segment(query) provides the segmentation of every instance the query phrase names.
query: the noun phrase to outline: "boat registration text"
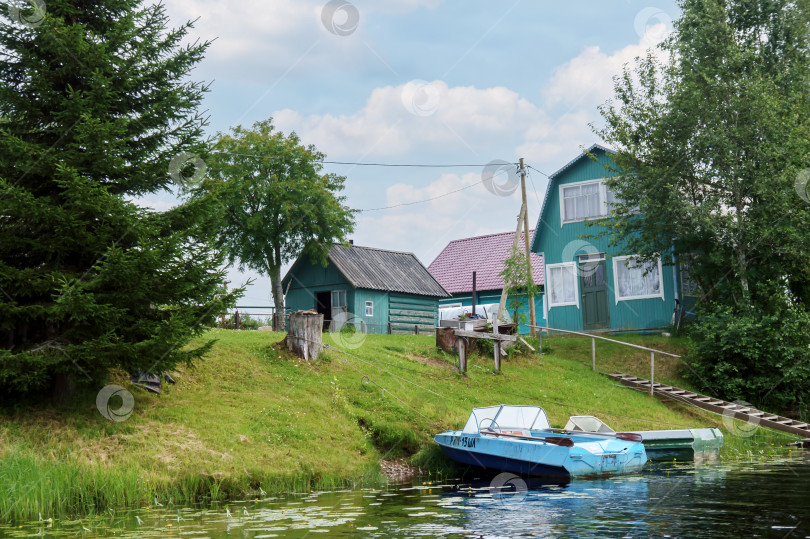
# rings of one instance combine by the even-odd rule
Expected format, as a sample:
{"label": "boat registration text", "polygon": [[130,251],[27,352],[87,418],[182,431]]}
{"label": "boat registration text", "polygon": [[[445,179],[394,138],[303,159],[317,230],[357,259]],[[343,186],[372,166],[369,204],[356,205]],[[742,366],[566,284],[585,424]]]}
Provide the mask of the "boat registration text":
{"label": "boat registration text", "polygon": [[455,437],[451,439],[451,446],[460,447],[475,448],[477,440],[475,438],[461,437]]}

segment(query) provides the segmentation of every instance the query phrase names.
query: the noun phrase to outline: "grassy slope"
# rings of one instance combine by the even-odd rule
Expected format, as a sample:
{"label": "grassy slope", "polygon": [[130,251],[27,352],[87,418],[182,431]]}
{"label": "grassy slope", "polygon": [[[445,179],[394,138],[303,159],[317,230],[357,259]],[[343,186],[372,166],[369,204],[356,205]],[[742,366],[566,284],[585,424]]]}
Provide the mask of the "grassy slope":
{"label": "grassy slope", "polygon": [[[0,520],[47,515],[77,515],[112,506],[147,504],[155,499],[238,496],[254,492],[333,486],[351,481],[379,481],[379,458],[412,457],[412,462],[436,470],[446,463],[431,440],[434,433],[463,425],[472,407],[502,403],[544,405],[553,426],[562,427],[570,414],[595,414],[617,429],[645,429],[719,425],[716,417],[653,399],[615,384],[590,370],[590,341],[565,338],[544,339],[548,354],[507,358],[501,375],[491,374],[491,357],[473,356],[466,379],[453,373],[453,358],[435,349],[433,336],[370,336],[349,355],[328,349],[316,363],[301,363],[276,345],[282,334],[214,330],[211,334],[219,340],[211,355],[197,366],[176,372],[177,386],[169,386],[160,398],[132,387],[137,406],[131,418],[118,424],[103,419],[95,408],[92,396],[71,411],[43,410],[6,415],[0,425]],[[598,342],[598,368],[607,371],[622,370],[642,375],[649,364],[649,354]],[[634,343],[676,349],[679,343],[656,337],[627,336]],[[677,366],[662,361],[660,380],[678,382]],[[326,344],[345,346],[326,335]]]}

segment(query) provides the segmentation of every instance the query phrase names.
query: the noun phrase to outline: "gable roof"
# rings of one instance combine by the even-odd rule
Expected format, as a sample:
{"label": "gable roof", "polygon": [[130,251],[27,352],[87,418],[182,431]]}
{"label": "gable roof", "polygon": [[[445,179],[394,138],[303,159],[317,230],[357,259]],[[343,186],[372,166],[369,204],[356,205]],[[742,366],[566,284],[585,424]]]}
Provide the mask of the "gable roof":
{"label": "gable roof", "polygon": [[[428,269],[442,286],[450,293],[472,292],[472,272],[476,270],[476,290],[498,290],[504,287],[503,277],[498,275],[503,269],[503,260],[509,257],[515,234],[511,231],[451,241],[430,265]],[[544,285],[543,257],[532,252],[532,265],[535,284]],[[525,246],[522,233],[518,246]]]}
{"label": "gable roof", "polygon": [[[335,244],[331,247],[328,258],[355,288],[360,288],[441,297],[450,296],[412,253],[400,252],[360,246]],[[286,282],[301,258],[301,256],[287,273],[282,282]]]}
{"label": "gable roof", "polygon": [[[550,196],[549,196],[560,175],[580,161],[584,159],[589,159],[588,154],[592,153],[596,150],[600,150],[606,154],[615,154],[615,151],[594,142],[589,148],[579,153],[578,155],[555,172],[548,176],[549,180],[547,184],[540,213],[538,217],[537,224],[535,230],[540,230],[543,225],[543,220],[545,212]],[[535,234],[532,239],[531,244],[532,251],[535,249],[535,243],[538,239],[539,234]]]}

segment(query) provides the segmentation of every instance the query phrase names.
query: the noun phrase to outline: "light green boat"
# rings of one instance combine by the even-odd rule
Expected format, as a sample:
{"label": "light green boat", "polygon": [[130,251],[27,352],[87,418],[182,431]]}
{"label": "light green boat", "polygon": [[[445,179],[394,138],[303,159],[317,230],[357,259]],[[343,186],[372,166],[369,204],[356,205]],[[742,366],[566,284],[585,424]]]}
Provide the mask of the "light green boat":
{"label": "light green boat", "polygon": [[[649,461],[697,461],[712,460],[718,456],[723,444],[723,434],[718,428],[700,428],[694,429],[631,431],[641,436]],[[571,416],[563,431],[568,432],[587,432],[602,435],[613,435],[615,431],[599,419],[593,416]]]}

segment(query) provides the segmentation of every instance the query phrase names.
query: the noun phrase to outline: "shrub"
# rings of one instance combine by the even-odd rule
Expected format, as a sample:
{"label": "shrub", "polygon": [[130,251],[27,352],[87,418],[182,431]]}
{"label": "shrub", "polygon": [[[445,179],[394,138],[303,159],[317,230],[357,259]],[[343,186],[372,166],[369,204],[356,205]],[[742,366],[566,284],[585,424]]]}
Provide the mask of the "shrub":
{"label": "shrub", "polygon": [[690,346],[689,359],[694,371],[689,373],[696,382],[711,389],[718,396],[727,400],[743,399],[755,405],[784,411],[791,410],[806,413],[810,404],[806,388],[810,378],[810,314],[797,308],[784,308],[772,313],[756,310],[741,311],[730,306],[706,305],[702,309],[695,324],[690,328]]}

